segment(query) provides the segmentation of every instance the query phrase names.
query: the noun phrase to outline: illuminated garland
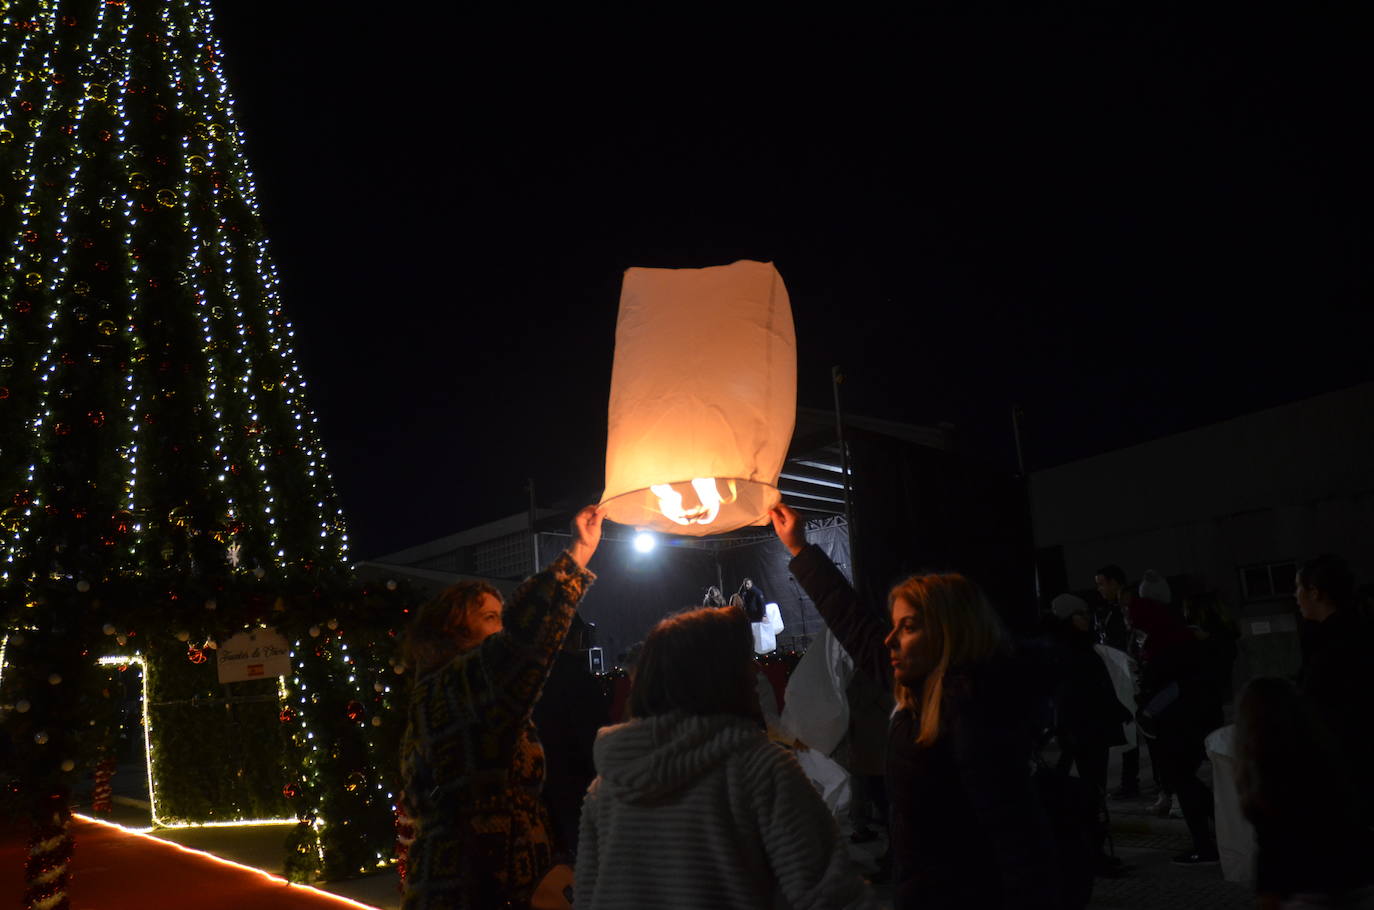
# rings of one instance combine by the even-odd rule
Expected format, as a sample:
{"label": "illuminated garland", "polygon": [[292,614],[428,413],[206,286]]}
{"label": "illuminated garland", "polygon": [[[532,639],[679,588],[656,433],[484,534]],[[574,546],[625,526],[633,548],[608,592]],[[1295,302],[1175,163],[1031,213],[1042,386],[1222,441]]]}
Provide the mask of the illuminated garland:
{"label": "illuminated garland", "polygon": [[6,802],[27,802],[30,815],[60,801],[109,745],[109,666],[138,666],[143,676],[143,730],[154,824],[251,823],[241,806],[197,807],[174,725],[149,721],[149,690],[164,702],[194,697],[203,677],[184,669],[238,630],[267,624],[302,642],[313,624],[327,627],[319,646],[298,647],[294,673],[276,695],[294,718],[282,740],[300,753],[302,774],[288,803],[310,832],[296,877],[352,875],[389,861],[395,737],[397,700],[388,660],[407,594],[358,591],[346,578],[347,536],[286,319],[208,0],[146,4],[116,0],[14,0],[0,7],[0,437],[6,441],[0,476],[0,719],[16,747],[15,771],[0,769]]}

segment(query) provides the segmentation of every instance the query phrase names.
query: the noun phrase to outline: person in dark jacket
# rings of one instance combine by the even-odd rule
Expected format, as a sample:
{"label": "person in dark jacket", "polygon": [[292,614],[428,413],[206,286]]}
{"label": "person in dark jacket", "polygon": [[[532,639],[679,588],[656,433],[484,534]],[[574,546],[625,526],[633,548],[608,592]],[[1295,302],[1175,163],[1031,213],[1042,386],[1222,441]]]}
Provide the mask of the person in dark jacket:
{"label": "person in dark jacket", "polygon": [[1194,844],[1191,850],[1174,857],[1173,862],[1180,865],[1214,864],[1220,861],[1213,832],[1213,795],[1197,776],[1197,770],[1205,758],[1205,737],[1224,723],[1222,704],[1216,697],[1216,687],[1206,659],[1206,647],[1185,623],[1180,613],[1151,599],[1136,597],[1130,603],[1127,614],[1132,626],[1144,633],[1141,708],[1138,718],[1140,733],[1154,738],[1150,754],[1158,766],[1163,786],[1176,795]]}
{"label": "person in dark jacket", "polygon": [[751,623],[763,622],[766,616],[766,600],[762,591],[753,583],[752,579],[745,577],[739,592],[744,610]]}
{"label": "person in dark jacket", "polygon": [[913,576],[890,591],[891,625],[861,606],[849,582],[817,546],[807,544],[802,520],[787,506],[778,506],[770,513],[776,533],[793,557],[789,568],[861,671],[892,686],[898,707],[889,726],[886,760],[895,907],[900,908],[1049,908],[1059,906],[1056,863],[1050,829],[1032,785],[1029,762],[1033,738],[1024,681],[1010,655],[1006,633],[991,607],[973,582],[956,573]]}
{"label": "person in dark jacket", "polygon": [[526,905],[552,861],[548,813],[539,796],[544,777],[544,757],[530,715],[569,628],[574,611],[595,576],[585,568],[600,541],[603,509],[588,505],[574,519],[570,544],[545,570],[524,581],[504,606],[497,591],[481,582],[460,582],[420,609],[406,634],[406,664],[414,669],[401,754],[402,798],[415,827],[402,903],[403,910],[479,910]]}
{"label": "person in dark jacket", "polygon": [[1374,907],[1374,873],[1368,860],[1374,853],[1374,837],[1358,810],[1352,765],[1310,701],[1301,697],[1288,680],[1260,677],[1248,683],[1239,700],[1236,729],[1238,752],[1236,783],[1242,811],[1255,830],[1255,885],[1258,907],[1265,910],[1286,907]]}
{"label": "person in dark jacket", "polygon": [[1328,727],[1356,772],[1357,799],[1361,813],[1369,821],[1374,803],[1370,777],[1374,756],[1374,740],[1371,736],[1370,719],[1374,714],[1374,692],[1368,667],[1371,645],[1369,631],[1354,606],[1354,575],[1342,558],[1325,554],[1304,564],[1297,574],[1295,595],[1303,621],[1299,627],[1303,661],[1298,680],[1300,693],[1309,701],[1318,719]]}
{"label": "person in dark jacket", "polygon": [[1057,622],[1053,636],[1059,645],[1063,669],[1055,695],[1058,737],[1061,746],[1060,769],[1065,771],[1076,764],[1079,776],[1096,786],[1102,796],[1106,794],[1109,748],[1127,743],[1122,727],[1132,720],[1132,715],[1118,700],[1107,666],[1095,650],[1088,605],[1081,599],[1068,593],[1053,599],[1052,610]]}

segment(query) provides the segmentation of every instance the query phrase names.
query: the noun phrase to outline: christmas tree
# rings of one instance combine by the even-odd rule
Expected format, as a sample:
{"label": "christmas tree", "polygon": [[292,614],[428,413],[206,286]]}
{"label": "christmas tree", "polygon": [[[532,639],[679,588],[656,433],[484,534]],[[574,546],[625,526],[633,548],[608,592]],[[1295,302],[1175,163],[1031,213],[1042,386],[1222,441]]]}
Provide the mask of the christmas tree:
{"label": "christmas tree", "polygon": [[[296,813],[301,828],[293,840],[297,878],[353,873],[381,855],[359,830],[390,828],[391,783],[373,761],[395,734],[379,725],[393,701],[389,661],[404,592],[359,590],[348,583],[346,531],[293,348],[295,340],[255,200],[255,187],[206,0],[136,3],[123,0],[15,0],[0,5],[0,257],[0,589],[4,596],[0,648],[0,728],[13,755],[5,795],[37,823],[30,904],[60,907],[66,809],[78,780],[109,749],[111,675],[140,662],[159,701],[176,704],[149,721],[151,789],[161,790],[163,817],[203,822]],[[240,756],[208,752],[188,713],[204,698],[219,698],[236,713],[237,734],[295,751],[293,763],[273,765],[279,779],[220,785]],[[214,652],[229,635],[273,625],[292,642],[292,673],[230,694],[216,682]],[[349,839],[328,829],[352,823]]]}

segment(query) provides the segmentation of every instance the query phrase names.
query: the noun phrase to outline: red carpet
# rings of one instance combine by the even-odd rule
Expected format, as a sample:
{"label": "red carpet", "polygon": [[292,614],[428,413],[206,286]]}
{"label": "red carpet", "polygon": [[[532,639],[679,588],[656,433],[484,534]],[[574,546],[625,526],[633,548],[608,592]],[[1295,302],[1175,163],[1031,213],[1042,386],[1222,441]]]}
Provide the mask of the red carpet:
{"label": "red carpet", "polygon": [[[193,908],[197,910],[339,910],[369,906],[303,886],[291,885],[256,870],[102,823],[74,818],[71,829],[75,842],[69,893],[72,910],[177,910]],[[0,833],[0,908],[22,907],[27,846],[23,833],[7,830]]]}

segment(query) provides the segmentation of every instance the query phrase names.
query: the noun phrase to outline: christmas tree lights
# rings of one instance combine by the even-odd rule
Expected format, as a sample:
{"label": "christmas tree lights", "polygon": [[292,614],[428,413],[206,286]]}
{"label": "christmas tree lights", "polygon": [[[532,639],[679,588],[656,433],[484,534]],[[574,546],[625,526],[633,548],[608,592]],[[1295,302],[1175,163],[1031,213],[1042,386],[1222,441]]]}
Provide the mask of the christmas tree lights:
{"label": "christmas tree lights", "polygon": [[[385,681],[408,594],[359,590],[347,574],[347,533],[295,351],[295,330],[287,318],[208,0],[139,4],[122,0],[14,0],[0,4],[0,630],[0,722],[18,749],[12,780],[0,796],[48,819],[46,855],[62,857],[65,823],[47,817],[107,745],[111,696],[95,658],[138,667],[143,675],[143,728],[155,825],[258,823],[276,818],[253,810],[288,805],[308,832],[295,877],[352,874],[386,861],[392,822],[397,699]],[[213,646],[241,630],[270,625],[297,642],[320,623],[328,628],[319,641],[296,647],[293,675],[275,692],[230,699],[237,721],[302,756],[298,764],[264,753],[227,804],[206,805],[214,771],[192,760],[221,730],[189,733],[197,705],[217,696]],[[262,791],[263,767],[301,769],[294,796]],[[45,869],[40,901],[58,907],[65,875]]]}

